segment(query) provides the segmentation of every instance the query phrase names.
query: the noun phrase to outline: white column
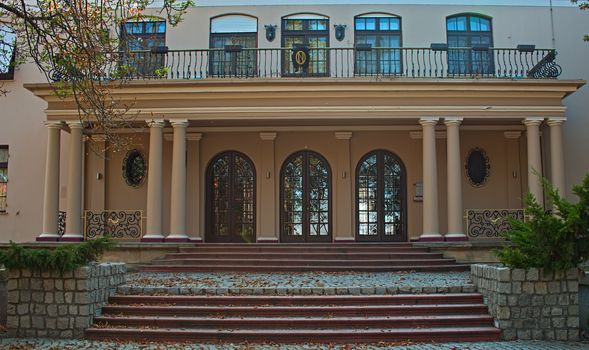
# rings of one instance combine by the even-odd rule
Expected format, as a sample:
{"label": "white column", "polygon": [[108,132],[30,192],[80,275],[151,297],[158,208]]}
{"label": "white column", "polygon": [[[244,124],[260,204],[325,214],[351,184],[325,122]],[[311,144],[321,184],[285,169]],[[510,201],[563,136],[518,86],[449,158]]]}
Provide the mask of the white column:
{"label": "white column", "polygon": [[187,179],[187,193],[189,193],[188,201],[191,212],[187,217],[187,222],[190,233],[189,241],[196,242],[202,242],[201,214],[202,210],[200,191],[201,186],[200,177],[201,172],[200,163],[200,141],[204,135],[200,133],[188,133],[186,136],[187,141],[188,171],[189,176]]}
{"label": "white column", "polygon": [[550,144],[551,166],[551,181],[555,189],[557,189],[562,196],[566,195],[564,164],[563,138],[562,137],[562,125],[567,118],[549,118],[547,123],[550,128]]}
{"label": "white column", "polygon": [[276,196],[276,183],[275,160],[275,140],[277,136],[277,132],[262,132],[259,134],[261,141],[262,167],[262,175],[260,179],[261,183],[260,190],[261,198],[259,210],[261,227],[258,233],[257,242],[262,243],[267,243],[278,242],[278,232],[276,222],[276,205],[277,201]]}
{"label": "white column", "polygon": [[170,122],[173,128],[173,149],[172,166],[171,189],[170,222],[170,235],[166,236],[166,241],[179,242],[184,242],[189,240],[186,228],[186,136],[186,129],[188,125],[188,120],[174,120]]}
{"label": "white column", "polygon": [[526,119],[522,122],[526,125],[527,135],[527,146],[528,168],[528,185],[529,191],[536,199],[541,206],[544,203],[543,190],[540,179],[542,172],[541,152],[540,143],[540,132],[539,127],[545,118],[540,117],[531,117]]}
{"label": "white column", "polygon": [[163,132],[164,120],[157,120],[147,121],[150,128],[150,138],[148,164],[148,170],[147,207],[147,217],[146,232],[141,241],[161,242],[164,238],[162,229],[163,185],[162,181],[163,173],[163,140],[162,136]]}
{"label": "white column", "polygon": [[58,232],[59,198],[60,140],[60,134],[63,122],[45,122],[48,130],[45,176],[43,210],[43,224],[42,233],[37,237],[36,241],[57,241],[59,237]]}
{"label": "white column", "polygon": [[463,209],[462,186],[462,172],[460,150],[460,130],[459,128],[463,118],[456,117],[454,118],[445,118],[444,121],[447,131],[447,202],[448,224],[448,230],[444,240],[451,241],[463,241],[468,239],[463,230]]}
{"label": "white column", "polygon": [[68,182],[67,193],[67,205],[65,234],[59,239],[63,241],[80,241],[84,239],[82,228],[82,188],[83,166],[82,160],[83,155],[82,148],[82,134],[83,124],[78,120],[66,122],[70,128],[70,144]]}
{"label": "white column", "polygon": [[419,240],[432,241],[439,241],[443,240],[443,236],[439,232],[438,190],[436,144],[435,127],[439,120],[437,117],[421,118],[419,122],[422,126],[423,134],[423,232]]}

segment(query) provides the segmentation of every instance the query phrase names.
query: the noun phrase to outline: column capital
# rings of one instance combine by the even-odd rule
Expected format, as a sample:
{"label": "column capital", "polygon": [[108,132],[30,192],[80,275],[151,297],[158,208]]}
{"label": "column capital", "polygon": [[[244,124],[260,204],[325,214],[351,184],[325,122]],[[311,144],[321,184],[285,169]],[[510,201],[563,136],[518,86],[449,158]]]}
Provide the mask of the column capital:
{"label": "column capital", "polygon": [[64,125],[65,124],[61,121],[45,121],[44,123],[47,128],[57,128],[61,129]]}
{"label": "column capital", "polygon": [[460,126],[463,120],[463,118],[461,117],[448,117],[444,118],[444,124],[447,126]]}
{"label": "column capital", "polygon": [[266,141],[272,141],[276,139],[277,133],[275,132],[261,132],[260,134],[259,132],[260,139]]}
{"label": "column capital", "polygon": [[202,133],[187,133],[186,138],[189,141],[200,141],[202,138]]}
{"label": "column capital", "polygon": [[539,126],[544,120],[544,118],[542,117],[528,117],[522,121],[523,124],[527,126]]}
{"label": "column capital", "polygon": [[335,132],[335,138],[339,140],[348,140],[352,138],[353,133],[351,132]]}
{"label": "column capital", "polygon": [[439,121],[439,117],[423,117],[419,119],[419,123],[423,126],[427,126],[429,125],[433,126],[437,125]]}
{"label": "column capital", "polygon": [[151,120],[146,120],[146,122],[149,127],[162,128],[164,127],[165,121],[164,119],[155,119]]}
{"label": "column capital", "polygon": [[70,129],[82,129],[83,127],[83,125],[81,121],[77,119],[75,120],[67,120],[66,123]]}
{"label": "column capital", "polygon": [[565,117],[549,117],[547,121],[547,125],[552,126],[560,126],[565,122],[567,118]]}
{"label": "column capital", "polygon": [[187,119],[172,119],[174,120],[170,120],[170,125],[171,123],[172,127],[186,127],[190,124],[189,123]]}
{"label": "column capital", "polygon": [[521,136],[522,132],[520,131],[505,131],[503,134],[506,139],[519,139]]}

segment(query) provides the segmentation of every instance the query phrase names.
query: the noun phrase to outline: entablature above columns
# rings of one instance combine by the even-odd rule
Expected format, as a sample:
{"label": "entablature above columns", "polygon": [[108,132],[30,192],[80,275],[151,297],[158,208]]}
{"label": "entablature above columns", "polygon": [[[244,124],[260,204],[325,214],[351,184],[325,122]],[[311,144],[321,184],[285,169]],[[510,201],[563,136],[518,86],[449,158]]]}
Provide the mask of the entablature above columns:
{"label": "entablature above columns", "polygon": [[[435,115],[441,117],[462,117],[472,119],[508,119],[546,116],[563,117],[565,110],[561,100],[575,91],[585,83],[580,80],[524,80],[520,81],[481,79],[396,79],[386,80],[364,79],[327,79],[268,79],[205,81],[161,81],[155,82],[133,81],[113,89],[113,96],[123,102],[132,102],[133,107],[127,112],[141,119],[149,119],[156,115],[171,121],[176,119],[201,120],[283,120],[349,120],[418,118],[424,115]],[[27,88],[48,102],[47,119],[52,120],[74,119],[78,114],[75,102],[70,99],[61,99],[54,95],[49,84],[27,84]]]}

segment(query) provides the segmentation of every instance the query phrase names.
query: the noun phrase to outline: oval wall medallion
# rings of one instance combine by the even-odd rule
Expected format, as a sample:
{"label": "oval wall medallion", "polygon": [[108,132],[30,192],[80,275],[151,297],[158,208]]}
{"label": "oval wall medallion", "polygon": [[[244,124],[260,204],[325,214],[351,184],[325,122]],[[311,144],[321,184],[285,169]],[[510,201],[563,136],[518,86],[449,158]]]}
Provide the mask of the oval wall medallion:
{"label": "oval wall medallion", "polygon": [[132,150],[128,151],[123,161],[123,176],[125,180],[128,185],[134,187],[138,187],[142,185],[146,177],[147,171],[147,163],[145,157],[141,151],[137,149]]}
{"label": "oval wall medallion", "polygon": [[484,185],[487,181],[490,174],[490,166],[489,159],[486,153],[483,149],[477,147],[471,150],[468,155],[466,161],[466,173],[467,177],[472,185],[476,187],[480,187]]}

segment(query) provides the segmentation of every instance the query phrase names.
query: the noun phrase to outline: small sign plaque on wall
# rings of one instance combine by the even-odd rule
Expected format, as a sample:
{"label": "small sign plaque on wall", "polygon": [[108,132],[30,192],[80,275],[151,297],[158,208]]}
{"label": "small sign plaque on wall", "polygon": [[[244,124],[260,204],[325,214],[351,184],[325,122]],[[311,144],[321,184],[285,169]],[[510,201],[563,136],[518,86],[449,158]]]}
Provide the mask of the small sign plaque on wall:
{"label": "small sign plaque on wall", "polygon": [[414,201],[417,202],[422,202],[423,200],[423,184],[422,182],[418,182],[414,184]]}

